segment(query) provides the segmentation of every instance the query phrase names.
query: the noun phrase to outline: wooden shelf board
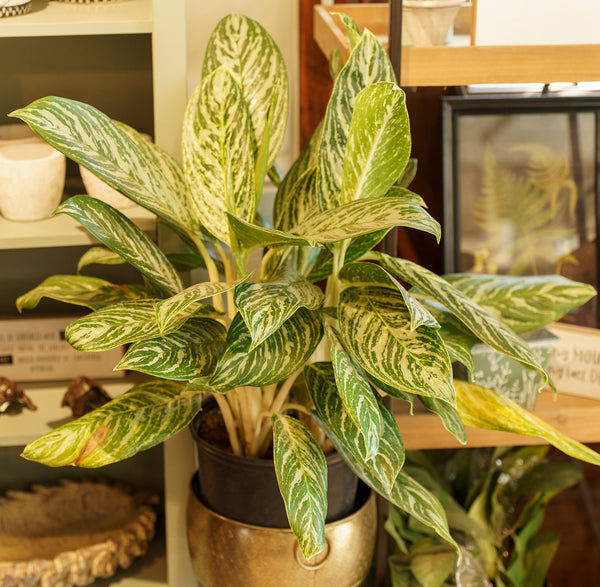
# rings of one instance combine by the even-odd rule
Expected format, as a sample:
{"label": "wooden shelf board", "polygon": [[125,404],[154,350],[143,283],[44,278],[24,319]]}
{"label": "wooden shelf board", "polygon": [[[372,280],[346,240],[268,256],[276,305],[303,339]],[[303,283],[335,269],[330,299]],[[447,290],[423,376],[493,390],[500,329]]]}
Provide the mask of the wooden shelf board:
{"label": "wooden shelf board", "polygon": [[[596,81],[600,78],[600,44],[515,46],[471,46],[469,35],[455,35],[452,44],[439,47],[420,47],[402,46],[401,85],[405,87],[430,86],[452,86],[476,84],[573,82]],[[347,4],[342,6],[315,5],[314,38],[327,58],[333,49],[338,49],[345,59],[349,50],[345,29],[339,17],[333,12],[344,12],[354,19],[361,30],[366,27],[374,33],[387,49],[389,24],[389,4]]]}
{"label": "wooden shelf board", "polygon": [[98,34],[125,34],[152,33],[152,0],[131,0],[124,2],[89,4],[64,3],[46,0],[33,0],[32,8],[29,14],[0,19],[0,37],[57,36],[64,36]]}
{"label": "wooden shelf board", "polygon": [[[393,408],[406,449],[431,449],[467,447],[528,445],[546,443],[544,439],[504,432],[493,431],[467,427],[467,445],[461,445],[443,426],[437,416],[426,411],[415,411],[414,416],[409,414],[407,404],[399,401],[393,401]],[[555,397],[551,392],[543,391],[538,397],[534,413],[547,423],[581,443],[593,443],[600,442],[600,401],[561,393]]]}
{"label": "wooden shelf board", "polygon": [[[16,249],[90,245],[99,243],[77,222],[64,214],[46,219],[32,222],[13,222],[0,217],[0,249]],[[156,217],[151,213],[137,205],[123,210],[123,213],[133,220],[151,238],[156,239]]]}

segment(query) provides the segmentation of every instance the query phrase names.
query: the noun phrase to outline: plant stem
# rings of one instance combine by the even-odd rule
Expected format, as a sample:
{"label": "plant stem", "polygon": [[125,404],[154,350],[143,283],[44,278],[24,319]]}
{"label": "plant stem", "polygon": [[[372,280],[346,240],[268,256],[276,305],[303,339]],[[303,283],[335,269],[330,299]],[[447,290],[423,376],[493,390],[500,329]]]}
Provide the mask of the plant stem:
{"label": "plant stem", "polygon": [[[192,233],[188,233],[188,234],[194,243],[198,251],[204,260],[210,281],[216,283],[220,282],[220,278],[218,270],[214,261],[210,255],[201,239],[196,235]],[[213,304],[216,309],[225,313],[225,309],[222,294],[220,294],[212,297]]]}
{"label": "plant stem", "polygon": [[[220,243],[217,242],[215,246],[217,251],[218,252],[225,269],[225,278],[227,282],[232,283],[236,278],[234,274],[233,267],[226,253]],[[226,292],[227,300],[227,312],[230,319],[232,320],[236,312],[234,302],[234,289],[230,289]]]}
{"label": "plant stem", "polygon": [[213,394],[223,418],[233,453],[238,456],[243,456],[243,452],[242,447],[239,441],[238,432],[229,404],[225,396],[218,394]]}

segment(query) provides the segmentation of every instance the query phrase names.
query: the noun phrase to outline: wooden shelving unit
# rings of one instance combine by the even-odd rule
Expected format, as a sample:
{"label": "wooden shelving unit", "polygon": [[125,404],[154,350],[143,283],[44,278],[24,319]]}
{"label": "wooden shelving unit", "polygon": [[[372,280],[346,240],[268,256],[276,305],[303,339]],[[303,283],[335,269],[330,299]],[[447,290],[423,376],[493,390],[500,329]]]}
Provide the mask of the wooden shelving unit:
{"label": "wooden shelving unit", "polygon": [[[180,156],[180,129],[187,98],[186,26],[185,0],[130,0],[123,2],[88,4],[61,3],[48,0],[33,0],[31,12],[27,15],[0,19],[0,39],[3,49],[18,66],[8,71],[4,95],[19,107],[50,92],[43,86],[58,80],[59,91],[69,92],[98,72],[100,81],[87,84],[91,100],[98,96],[118,96],[115,118],[133,101],[135,111],[148,112],[155,142],[176,158]],[[195,468],[191,436],[183,432],[163,444],[153,456],[152,464],[137,472],[136,485],[143,485],[145,478],[160,478],[164,497],[165,523],[147,556],[140,559],[128,570],[118,572],[113,578],[95,582],[100,586],[117,585],[121,587],[177,587],[197,584],[188,558],[185,528],[185,512],[190,480]],[[17,459],[22,446],[67,420],[70,412],[59,405],[68,382],[50,382],[46,384],[21,384],[39,408],[36,412],[25,411],[15,416],[2,415],[0,426],[0,461],[5,462],[3,482],[30,476],[35,464]],[[79,224],[66,216],[58,216],[40,222],[16,223],[0,218],[0,251],[7,253],[24,249],[38,249],[41,255],[34,266],[21,268],[24,278],[30,273],[45,279],[44,258],[52,255],[52,248],[87,246],[96,243]],[[47,75],[36,59],[31,57],[32,47],[38,47],[42,64],[55,46],[98,50],[100,55],[96,67],[78,68],[67,62],[52,62],[52,75]],[[153,239],[159,239],[155,217],[140,207],[135,206],[123,211]],[[106,387],[114,398],[134,384],[128,378],[106,381]],[[129,76],[139,82],[132,94],[120,83]],[[40,472],[41,466],[33,469],[46,480],[60,477],[60,471]],[[134,46],[136,50],[124,56],[123,63],[110,59],[121,50],[125,51]],[[151,86],[141,83],[151,75]],[[110,56],[103,60],[104,50],[109,50]]]}
{"label": "wooden shelving unit", "polygon": [[[401,85],[405,87],[430,86],[456,86],[474,84],[575,82],[596,81],[600,78],[600,44],[588,45],[490,46],[472,46],[469,34],[455,34],[451,45],[439,47],[420,47],[402,46]],[[345,4],[332,6],[316,5],[314,9],[314,39],[327,58],[335,48],[345,57],[349,49],[344,26],[335,12],[343,12],[355,20],[360,29],[368,28],[381,40],[384,46],[388,46],[389,4]]]}

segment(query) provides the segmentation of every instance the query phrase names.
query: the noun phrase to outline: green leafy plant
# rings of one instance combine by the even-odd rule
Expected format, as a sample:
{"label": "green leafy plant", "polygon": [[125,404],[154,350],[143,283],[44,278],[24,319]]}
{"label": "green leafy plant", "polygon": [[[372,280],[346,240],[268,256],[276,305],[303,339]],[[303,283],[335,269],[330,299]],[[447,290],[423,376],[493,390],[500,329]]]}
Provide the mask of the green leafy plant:
{"label": "green leafy plant", "polygon": [[581,481],[581,472],[574,462],[552,462],[547,459],[548,446],[463,449],[452,451],[408,451],[405,470],[436,495],[444,506],[451,534],[460,546],[460,559],[457,552],[416,519],[392,506],[385,526],[392,540],[389,563],[392,587],[438,587],[463,584],[502,587],[543,587],[549,567],[558,545],[558,535],[553,532],[539,532],[548,502],[559,493]]}
{"label": "green leafy plant", "polygon": [[[290,523],[307,557],[324,547],[326,465],[320,443],[294,413],[308,413],[362,480],[453,544],[439,500],[405,473],[402,437],[383,395],[425,403],[463,443],[465,423],[546,435],[566,451],[597,463],[598,454],[565,438],[492,391],[453,382],[451,361],[471,362],[469,346],[479,339],[544,374],[528,347],[500,318],[507,318],[512,326],[539,327],[593,296],[593,288],[557,277],[512,281],[496,276],[484,285],[483,307],[461,290],[478,287],[482,276],[470,276],[456,286],[413,262],[378,252],[375,248],[389,230],[400,225],[440,236],[440,225],[427,213],[423,200],[405,187],[412,174],[410,129],[403,91],[397,87],[387,54],[374,35],[344,18],[353,49],[346,63],[333,63],[335,82],[324,119],[285,177],[279,177],[274,164],[287,119],[287,72],[277,47],[258,22],[233,14],[220,22],[210,39],[203,68],[203,80],[191,98],[183,121],[183,166],[129,128],[87,105],[58,97],[43,98],[13,113],[53,146],[153,213],[177,234],[190,252],[184,257],[167,255],[118,210],[87,196],[74,196],[56,210],[79,221],[111,251],[95,249],[79,263],[126,261],[144,275],[145,287],[115,284],[80,274],[53,276],[17,300],[19,309],[32,308],[45,296],[88,308],[91,312],[69,324],[65,337],[77,350],[94,351],[130,344],[117,368],[138,371],[152,376],[105,406],[52,431],[26,447],[24,457],[53,466],[97,467],[128,457],[164,440],[189,424],[207,395],[213,395],[222,414],[234,453],[259,458],[270,444]],[[257,216],[258,203],[267,173],[278,186],[271,228]],[[176,266],[202,265],[208,277],[186,285]],[[251,255],[260,259],[253,270],[248,267]]]}

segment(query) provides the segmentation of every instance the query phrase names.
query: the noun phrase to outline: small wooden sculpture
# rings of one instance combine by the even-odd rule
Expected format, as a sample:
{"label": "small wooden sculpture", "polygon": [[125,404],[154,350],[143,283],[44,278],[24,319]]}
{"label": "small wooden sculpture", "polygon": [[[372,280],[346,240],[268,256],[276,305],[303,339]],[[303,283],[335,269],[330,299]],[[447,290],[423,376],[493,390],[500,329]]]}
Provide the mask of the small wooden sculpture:
{"label": "small wooden sculpture", "polygon": [[73,417],[78,418],[110,401],[111,397],[102,386],[92,379],[82,376],[73,380],[69,386],[62,399],[61,406],[67,406],[71,408]]}
{"label": "small wooden sculpture", "polygon": [[37,410],[37,407],[18,384],[7,378],[0,376],[0,413],[3,413],[9,410],[9,408],[19,411],[24,407],[25,407],[33,411]]}

